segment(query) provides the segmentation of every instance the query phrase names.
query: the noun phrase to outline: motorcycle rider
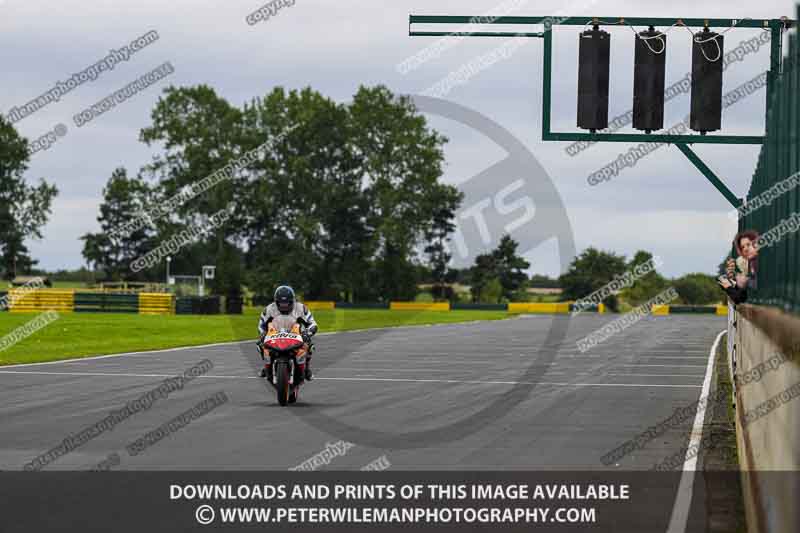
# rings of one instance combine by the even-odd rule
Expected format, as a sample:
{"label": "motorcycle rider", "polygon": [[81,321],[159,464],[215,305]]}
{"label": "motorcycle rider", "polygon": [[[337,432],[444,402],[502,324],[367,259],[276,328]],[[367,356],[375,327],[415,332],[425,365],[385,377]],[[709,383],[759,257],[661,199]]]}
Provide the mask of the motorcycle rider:
{"label": "motorcycle rider", "polygon": [[[294,289],[289,286],[284,285],[277,288],[274,294],[274,302],[266,306],[260,317],[258,326],[259,336],[258,349],[263,350],[263,344],[270,322],[275,318],[281,315],[288,315],[296,319],[301,326],[301,332],[307,348],[305,370],[305,379],[311,382],[313,375],[311,369],[311,357],[313,345],[312,339],[318,330],[318,326],[309,308],[304,304],[296,300]],[[271,378],[271,365],[267,362],[259,375],[263,378]]]}

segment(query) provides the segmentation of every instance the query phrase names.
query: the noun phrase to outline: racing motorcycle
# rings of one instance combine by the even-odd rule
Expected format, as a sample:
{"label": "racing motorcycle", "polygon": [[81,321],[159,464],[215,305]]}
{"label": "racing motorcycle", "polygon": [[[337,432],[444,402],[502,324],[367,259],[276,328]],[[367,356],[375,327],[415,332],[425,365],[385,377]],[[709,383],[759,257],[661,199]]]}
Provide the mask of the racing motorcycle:
{"label": "racing motorcycle", "polygon": [[272,378],[271,383],[276,390],[278,402],[282,406],[296,402],[299,397],[300,385],[304,382],[307,347],[306,340],[301,333],[300,325],[296,320],[289,317],[280,316],[271,321],[263,342],[263,347],[260,351],[262,359],[269,362]]}

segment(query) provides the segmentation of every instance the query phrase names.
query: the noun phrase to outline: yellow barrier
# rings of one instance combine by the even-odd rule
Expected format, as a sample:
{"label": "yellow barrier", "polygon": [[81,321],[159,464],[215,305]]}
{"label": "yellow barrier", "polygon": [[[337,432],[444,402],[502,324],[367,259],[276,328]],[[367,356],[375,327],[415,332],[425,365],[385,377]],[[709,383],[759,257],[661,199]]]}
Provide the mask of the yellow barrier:
{"label": "yellow barrier", "polygon": [[670,314],[670,310],[669,305],[653,305],[651,313],[655,316],[665,316]]}
{"label": "yellow barrier", "polygon": [[390,302],[390,310],[415,311],[450,311],[450,304],[447,302],[436,303],[428,302]]}
{"label": "yellow barrier", "polygon": [[335,307],[335,302],[331,301],[305,301],[303,302],[311,311],[318,310],[333,310]]}
{"label": "yellow barrier", "polygon": [[72,312],[74,308],[74,289],[38,289],[34,290],[20,289],[10,289],[8,293],[9,308],[10,312],[33,312],[51,310],[62,312]]}
{"label": "yellow barrier", "polygon": [[160,315],[175,314],[175,299],[172,294],[160,293],[139,293],[139,314],[150,315]]}
{"label": "yellow barrier", "polygon": [[601,303],[599,304],[598,305],[598,313],[602,314],[606,313],[606,308],[605,304]]}
{"label": "yellow barrier", "polygon": [[717,305],[716,308],[716,315],[727,316],[728,312],[728,308],[727,305]]}
{"label": "yellow barrier", "polygon": [[570,302],[560,302],[558,303],[508,303],[508,313],[551,314],[568,314],[569,312]]}

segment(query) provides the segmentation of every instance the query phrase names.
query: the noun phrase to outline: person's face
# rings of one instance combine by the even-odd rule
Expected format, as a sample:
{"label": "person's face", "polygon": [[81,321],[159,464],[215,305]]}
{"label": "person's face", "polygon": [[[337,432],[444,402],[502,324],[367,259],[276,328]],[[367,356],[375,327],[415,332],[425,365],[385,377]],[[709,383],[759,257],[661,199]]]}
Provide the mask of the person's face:
{"label": "person's face", "polygon": [[755,243],[750,240],[750,239],[745,237],[745,238],[740,239],[740,245],[741,255],[747,259],[753,259],[757,254],[757,249]]}

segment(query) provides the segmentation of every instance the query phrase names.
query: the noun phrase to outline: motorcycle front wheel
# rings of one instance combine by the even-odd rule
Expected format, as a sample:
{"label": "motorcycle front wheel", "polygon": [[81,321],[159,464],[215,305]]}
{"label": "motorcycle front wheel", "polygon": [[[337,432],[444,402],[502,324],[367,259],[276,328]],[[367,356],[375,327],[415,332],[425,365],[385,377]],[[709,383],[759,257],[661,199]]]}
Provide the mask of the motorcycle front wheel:
{"label": "motorcycle front wheel", "polygon": [[290,391],[289,376],[289,365],[287,361],[278,361],[275,366],[277,398],[280,405],[285,407],[289,402]]}

